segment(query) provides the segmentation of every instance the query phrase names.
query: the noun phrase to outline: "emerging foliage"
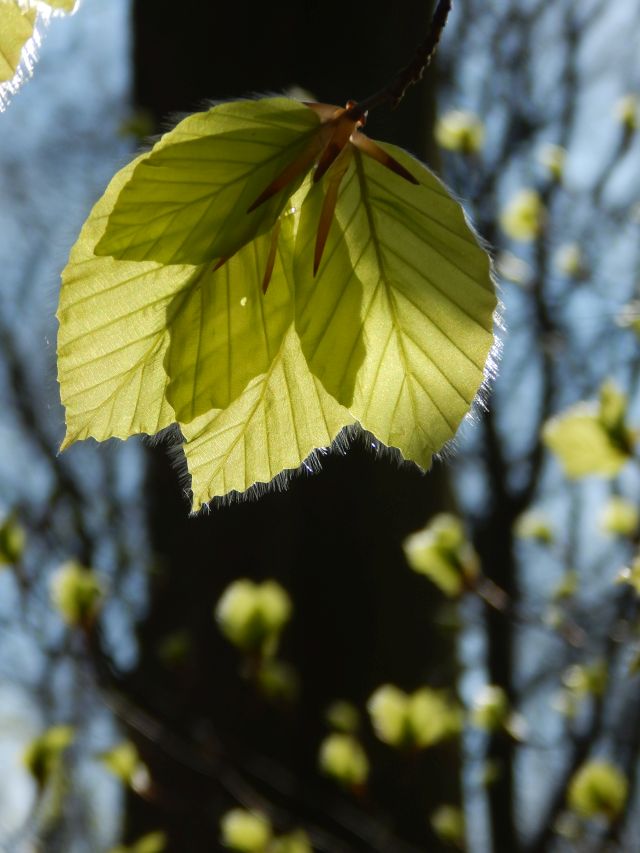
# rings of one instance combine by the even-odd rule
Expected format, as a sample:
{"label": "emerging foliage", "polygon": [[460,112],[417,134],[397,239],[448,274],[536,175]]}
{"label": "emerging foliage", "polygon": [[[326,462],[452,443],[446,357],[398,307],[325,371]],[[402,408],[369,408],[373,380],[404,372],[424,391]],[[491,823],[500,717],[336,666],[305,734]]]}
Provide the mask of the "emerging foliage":
{"label": "emerging foliage", "polygon": [[219,105],[188,118],[114,178],[84,226],[64,272],[59,311],[59,376],[68,429],[63,447],[80,438],[124,438],[136,432],[154,434],[175,422],[181,428],[195,509],[217,496],[243,492],[300,466],[317,448],[329,447],[346,427],[358,425],[424,468],[455,432],[481,386],[493,341],[492,328],[495,300],[489,261],[455,200],[426,168],[394,146],[377,144],[362,133],[363,119],[346,108],[267,98]]}
{"label": "emerging foliage", "polygon": [[30,0],[0,0],[0,113],[5,108],[11,96],[31,74],[37,58],[37,48],[41,42],[40,23],[46,23],[52,13],[69,13],[74,10],[77,0]]}

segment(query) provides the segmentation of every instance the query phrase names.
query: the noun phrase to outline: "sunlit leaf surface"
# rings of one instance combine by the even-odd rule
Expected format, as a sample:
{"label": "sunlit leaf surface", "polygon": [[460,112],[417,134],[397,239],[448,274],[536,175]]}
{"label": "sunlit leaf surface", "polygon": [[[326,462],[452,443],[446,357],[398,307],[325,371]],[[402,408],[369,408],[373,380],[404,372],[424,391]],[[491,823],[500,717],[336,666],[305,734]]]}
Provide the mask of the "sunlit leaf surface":
{"label": "sunlit leaf surface", "polygon": [[604,425],[595,406],[587,404],[580,404],[547,422],[543,434],[544,442],[555,454],[568,478],[577,478],[590,475],[611,476],[618,474],[630,458],[630,453],[614,440]]}
{"label": "sunlit leaf surface", "polygon": [[97,249],[98,253],[135,261],[154,260],[169,264],[188,263],[196,264],[229,256],[254,237],[272,227],[288,198],[297,187],[289,185],[249,213],[249,209],[263,190],[285,167],[308,147],[320,128],[320,121],[314,112],[300,103],[282,98],[268,98],[263,100],[224,103],[185,119],[155,146],[151,154],[140,163],[121,192]]}
{"label": "sunlit leaf surface", "polygon": [[432,454],[452,437],[478,391],[493,340],[493,313],[496,303],[488,259],[464,217],[463,211],[429,170],[392,145],[383,147],[420,182],[416,186],[356,150],[340,191],[335,213],[336,217],[318,273],[314,279],[309,258],[322,187],[315,187],[303,209],[296,250],[296,301],[297,325],[310,367],[331,394],[350,409],[360,423],[384,443],[399,448],[406,457],[427,468]]}
{"label": "sunlit leaf surface", "polygon": [[35,8],[23,9],[13,0],[0,0],[0,83],[12,80],[19,66],[23,47],[32,36],[37,13]]}
{"label": "sunlit leaf surface", "polygon": [[298,468],[316,448],[328,447],[344,427],[354,422],[353,417],[324,390],[319,380],[311,374],[304,359],[295,331],[291,328],[274,358],[268,371],[254,380],[240,397],[224,410],[213,410],[182,428],[186,439],[185,450],[194,496],[194,510],[214,496],[221,496],[233,491],[242,492],[257,483],[268,483],[284,471]]}
{"label": "sunlit leaf surface", "polygon": [[[77,438],[154,433],[175,422],[181,428],[195,509],[215,497],[245,492],[302,465],[318,449],[330,446],[345,427],[358,424],[423,468],[453,435],[481,386],[493,341],[493,313],[496,303],[488,259],[459,206],[430,172],[403,151],[368,140],[344,110],[277,99],[224,104],[184,120],[153,149],[119,172],[88,219],[65,270],[59,312],[59,378],[68,420],[65,446]],[[314,179],[313,158],[321,163]]]}

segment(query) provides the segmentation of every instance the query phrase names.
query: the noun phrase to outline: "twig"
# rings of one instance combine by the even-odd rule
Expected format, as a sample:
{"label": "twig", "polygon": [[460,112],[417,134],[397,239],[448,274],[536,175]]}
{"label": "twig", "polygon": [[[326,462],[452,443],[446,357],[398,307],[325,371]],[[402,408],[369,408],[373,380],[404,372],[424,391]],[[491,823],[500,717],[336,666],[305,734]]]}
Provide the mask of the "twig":
{"label": "twig", "polygon": [[349,117],[355,120],[363,118],[369,110],[387,103],[391,103],[392,108],[396,108],[404,97],[408,88],[421,80],[426,69],[431,62],[435,53],[452,7],[452,0],[439,0],[433,16],[429,30],[424,40],[419,46],[413,59],[409,64],[399,71],[394,79],[382,89],[352,106],[348,111]]}

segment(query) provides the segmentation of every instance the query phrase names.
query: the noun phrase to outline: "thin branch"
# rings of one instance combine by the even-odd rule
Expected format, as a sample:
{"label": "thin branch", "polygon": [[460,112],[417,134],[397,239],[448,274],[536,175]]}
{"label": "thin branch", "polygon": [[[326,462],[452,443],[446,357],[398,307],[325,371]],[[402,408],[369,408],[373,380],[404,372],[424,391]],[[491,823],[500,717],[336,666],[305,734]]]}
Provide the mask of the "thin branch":
{"label": "thin branch", "polygon": [[407,90],[422,79],[425,71],[430,64],[435,54],[452,6],[452,0],[439,0],[433,16],[429,30],[425,38],[418,48],[414,57],[411,62],[397,73],[395,78],[382,89],[352,106],[348,111],[348,116],[354,120],[363,118],[368,111],[378,106],[391,103],[392,108],[396,108],[405,96]]}

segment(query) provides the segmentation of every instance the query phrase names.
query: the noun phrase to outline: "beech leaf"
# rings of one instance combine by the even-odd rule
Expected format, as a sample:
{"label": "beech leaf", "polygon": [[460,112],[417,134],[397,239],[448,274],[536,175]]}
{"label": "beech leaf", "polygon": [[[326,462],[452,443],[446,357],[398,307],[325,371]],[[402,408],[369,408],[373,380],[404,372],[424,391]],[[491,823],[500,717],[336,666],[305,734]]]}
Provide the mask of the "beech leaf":
{"label": "beech leaf", "polygon": [[[256,236],[272,228],[288,199],[305,177],[305,169],[265,202],[250,211],[262,191],[291,162],[318,139],[316,147],[320,146],[321,123],[315,112],[301,103],[282,98],[267,98],[259,100],[224,103],[187,118],[155,145],[150,155],[141,161],[122,190],[111,214],[104,234],[98,243],[96,253],[134,261],[154,260],[166,264],[198,264],[230,256]],[[311,156],[306,164],[307,171],[313,161]]]}

